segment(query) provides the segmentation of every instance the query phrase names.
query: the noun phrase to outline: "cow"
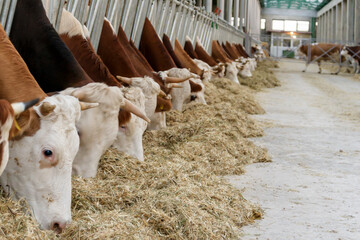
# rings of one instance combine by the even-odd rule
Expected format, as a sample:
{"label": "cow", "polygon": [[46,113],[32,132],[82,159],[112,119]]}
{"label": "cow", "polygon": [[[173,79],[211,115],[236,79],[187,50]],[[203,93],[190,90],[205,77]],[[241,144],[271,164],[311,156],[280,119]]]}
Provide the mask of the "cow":
{"label": "cow", "polygon": [[192,73],[196,74],[202,78],[204,73],[193,61],[191,57],[186,53],[177,39],[175,39],[175,50],[174,50],[176,55],[181,62],[184,67],[189,69]]}
{"label": "cow", "polygon": [[11,140],[9,147],[9,159],[8,164],[0,178],[1,184],[7,193],[14,193],[14,198],[25,198],[28,202],[35,218],[43,229],[52,229],[61,231],[71,220],[71,172],[72,164],[79,147],[79,138],[75,124],[80,118],[81,110],[94,105],[80,103],[78,99],[72,96],[56,95],[48,97],[31,74],[27,66],[6,35],[4,30],[0,25],[0,98],[12,102],[21,102],[39,98],[41,103],[25,111],[16,117],[17,127],[13,128]]}
{"label": "cow", "polygon": [[354,73],[358,73],[359,71],[358,66],[359,68],[360,54],[360,46],[344,46],[341,51],[341,56],[345,58],[348,61],[350,61],[354,69]]}
{"label": "cow", "polygon": [[[28,1],[19,1],[16,8],[10,38],[28,66],[30,70],[42,88],[48,92],[58,92],[76,97],[83,101],[92,102],[98,102],[100,107],[84,112],[77,126],[80,137],[80,147],[73,164],[73,174],[85,177],[95,177],[97,171],[98,163],[102,155],[108,147],[110,147],[116,138],[119,126],[118,121],[118,115],[121,108],[131,112],[138,113],[147,120],[144,114],[129,101],[125,99],[119,87],[115,86],[110,87],[103,83],[96,83],[89,77],[77,61],[69,49],[61,39],[51,24],[47,17],[44,9],[41,0],[32,0]],[[59,35],[66,34],[71,38],[78,29],[82,29],[82,25],[66,24],[66,17],[59,28]],[[22,31],[23,28],[32,29],[32,31]]]}
{"label": "cow", "polygon": [[[322,71],[321,66],[321,61],[324,60],[332,60],[336,58],[336,55],[340,54],[341,50],[343,46],[339,44],[323,43],[318,43],[310,45],[310,49],[309,50],[309,45],[302,45],[298,48],[297,55],[306,57],[307,60],[304,71],[305,73],[308,67],[309,63],[315,60],[318,63],[319,71],[318,73],[321,74]],[[310,53],[310,56],[307,55]],[[336,74],[338,73],[333,73]]]}
{"label": "cow", "polygon": [[[86,27],[81,25],[79,21],[67,11],[64,8],[63,12],[59,32],[61,32],[60,36],[64,41],[72,52],[80,64],[89,75],[97,82],[103,82],[111,86],[120,87],[123,94],[125,90],[119,82],[110,72],[99,56],[95,52],[91,44],[89,33]],[[123,142],[124,138],[121,138],[121,134],[125,136],[124,129],[135,128],[142,129],[143,124],[147,125],[146,123],[142,123],[143,120],[139,120],[133,121],[138,117],[131,116],[129,112],[124,110],[121,110],[118,115],[118,132],[115,140],[111,142],[112,137],[107,143],[101,139],[96,139],[92,141],[102,141],[101,143],[97,143],[95,147],[102,147],[104,152],[111,144],[114,146],[123,146],[121,149],[117,147],[120,150],[132,156],[133,149],[142,149],[142,141],[135,141],[134,139],[142,138],[143,131],[134,131],[131,133],[142,134],[139,136],[126,132],[126,137],[128,141]],[[85,159],[87,151],[85,148],[80,147],[79,156],[84,156],[78,160],[74,166],[74,174],[88,175],[90,168],[94,175],[97,169],[98,161],[93,157],[94,161],[90,162]],[[151,93],[155,102],[155,105],[152,110],[154,113],[156,104],[156,97],[160,89],[154,82],[145,81],[141,81],[140,84],[145,90]],[[109,125],[107,134],[115,134],[116,132]],[[88,133],[84,133],[84,138],[89,138]],[[138,96],[132,96],[131,99],[136,99]],[[134,124],[134,122],[139,124],[138,128]],[[125,99],[129,100],[126,96]],[[92,123],[86,123],[89,125]],[[69,26],[74,26],[70,28]]]}
{"label": "cow", "polygon": [[40,98],[36,98],[27,102],[23,102],[15,103],[10,104],[6,99],[0,99],[0,176],[5,168],[7,164],[9,156],[9,138],[11,137],[12,133],[17,126],[17,123],[15,117],[34,105],[39,102]]}

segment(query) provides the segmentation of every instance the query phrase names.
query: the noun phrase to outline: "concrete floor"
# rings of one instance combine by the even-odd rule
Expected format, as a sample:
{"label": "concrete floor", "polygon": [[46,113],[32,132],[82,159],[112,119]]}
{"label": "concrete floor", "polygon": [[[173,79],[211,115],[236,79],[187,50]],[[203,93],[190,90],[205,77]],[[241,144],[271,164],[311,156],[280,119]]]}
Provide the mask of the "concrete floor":
{"label": "concrete floor", "polygon": [[273,163],[263,163],[248,165],[245,175],[228,177],[229,181],[238,188],[242,189],[245,198],[252,202],[257,203],[264,209],[264,217],[253,224],[242,228],[243,239],[272,239],[276,240],[305,239],[360,239],[360,82],[349,76],[337,76],[326,74],[318,75],[316,65],[309,67],[309,73],[300,73],[305,64],[297,62],[280,62],[280,69],[276,70],[276,75],[282,83],[282,87],[264,90],[257,95],[258,100],[266,110],[267,114],[254,117],[266,126],[264,137],[252,140],[256,143],[267,148],[273,159]]}

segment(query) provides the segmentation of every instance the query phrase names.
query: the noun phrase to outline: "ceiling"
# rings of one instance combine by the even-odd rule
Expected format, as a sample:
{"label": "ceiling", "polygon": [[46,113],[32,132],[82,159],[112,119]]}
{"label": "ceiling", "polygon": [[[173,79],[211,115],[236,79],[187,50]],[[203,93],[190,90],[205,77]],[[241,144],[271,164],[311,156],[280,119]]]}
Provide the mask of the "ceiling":
{"label": "ceiling", "polygon": [[332,0],[260,0],[262,8],[273,8],[290,9],[311,10],[319,10]]}

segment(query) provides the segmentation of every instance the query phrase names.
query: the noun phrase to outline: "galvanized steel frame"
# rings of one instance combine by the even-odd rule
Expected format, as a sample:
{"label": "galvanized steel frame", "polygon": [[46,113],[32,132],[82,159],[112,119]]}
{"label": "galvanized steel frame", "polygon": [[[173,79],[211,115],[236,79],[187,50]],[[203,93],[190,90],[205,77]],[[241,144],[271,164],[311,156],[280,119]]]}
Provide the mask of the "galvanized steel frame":
{"label": "galvanized steel frame", "polygon": [[4,29],[9,36],[10,32],[14,15],[17,2],[17,0],[0,0],[0,23],[4,28]]}

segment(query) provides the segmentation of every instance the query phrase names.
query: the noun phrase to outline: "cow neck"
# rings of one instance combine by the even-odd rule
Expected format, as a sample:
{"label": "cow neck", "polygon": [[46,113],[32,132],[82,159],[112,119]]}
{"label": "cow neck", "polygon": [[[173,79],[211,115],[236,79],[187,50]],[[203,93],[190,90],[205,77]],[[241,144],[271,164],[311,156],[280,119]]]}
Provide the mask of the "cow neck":
{"label": "cow neck", "polygon": [[155,71],[164,71],[168,70],[172,68],[176,68],[176,65],[165,47],[156,32],[149,20],[146,17],[145,21],[140,42],[139,49],[144,56]]}
{"label": "cow neck", "polygon": [[53,92],[62,90],[68,87],[74,87],[86,85],[88,83],[93,82],[90,78],[84,71],[59,36],[49,21],[44,10],[41,0],[28,0],[26,1],[18,1],[11,31],[10,38],[16,48],[27,64],[31,73],[32,73],[39,84],[45,92]]}
{"label": "cow neck", "polygon": [[68,34],[61,34],[60,36],[72,53],[81,66],[90,77],[96,82],[101,82],[105,83],[109,86],[116,86],[120,87],[122,86],[115,78],[110,72],[101,59],[96,53],[89,40],[85,39],[82,35],[78,35],[70,37]]}
{"label": "cow neck", "polygon": [[221,46],[219,45],[217,41],[213,40],[212,45],[212,57],[217,61],[219,61],[225,63],[227,62],[231,62],[231,60],[227,58],[221,50]]}
{"label": "cow neck", "polygon": [[[28,101],[32,99],[38,98],[42,99],[46,97],[46,95],[31,74],[25,63],[10,41],[1,25],[0,26],[0,99],[5,99],[10,102],[17,102]],[[40,119],[33,109],[30,109],[25,111],[16,118],[21,131],[18,130],[13,126],[9,135],[18,139],[24,136],[31,136],[35,134],[40,127]]]}
{"label": "cow neck", "polygon": [[248,58],[249,56],[241,44],[237,44],[236,47],[242,55],[243,57]]}
{"label": "cow neck", "polygon": [[129,41],[129,42],[131,46],[139,57],[144,65],[148,68],[147,69],[153,72],[154,70],[143,55],[137,48],[132,40]]}
{"label": "cow neck", "polygon": [[202,71],[193,61],[190,56],[186,53],[176,38],[175,43],[175,53],[176,55],[180,60],[183,66],[185,66],[185,68],[190,68],[190,71],[200,76],[202,75]]}
{"label": "cow neck", "polygon": [[98,53],[101,58],[110,71],[114,76],[119,75],[125,77],[141,77],[141,75],[137,72],[125,50],[121,45],[110,24],[107,20],[104,20],[103,26],[98,49]]}
{"label": "cow neck", "polygon": [[227,42],[226,41],[225,48],[225,49],[230,56],[233,60],[236,60],[238,57],[234,51],[233,53],[233,51],[230,44]]}
{"label": "cow neck", "polygon": [[10,41],[1,25],[0,26],[0,99],[5,99],[11,102],[16,102],[27,101],[36,98],[43,98],[47,96],[42,90],[31,74],[25,63]]}
{"label": "cow neck", "polygon": [[229,53],[227,48],[224,44],[223,42],[221,45],[219,44],[221,52],[228,58],[231,60],[235,60]]}
{"label": "cow neck", "polygon": [[171,44],[171,42],[169,38],[165,33],[163,36],[163,43],[170,55],[174,61],[177,67],[180,68],[185,68],[185,66],[184,66],[176,55]]}
{"label": "cow neck", "polygon": [[217,64],[217,63],[205,50],[200,44],[196,43],[195,47],[195,51],[197,54],[199,59],[205,62],[211,66],[216,66]]}
{"label": "cow neck", "polygon": [[153,74],[151,69],[148,68],[146,64],[143,63],[143,61],[136,52],[130,44],[128,39],[126,35],[121,26],[120,25],[117,37],[118,38],[121,45],[125,50],[127,53],[137,72],[144,77],[145,76],[153,77],[152,76]]}
{"label": "cow neck", "polygon": [[186,40],[184,47],[184,49],[187,53],[192,59],[197,59],[199,58],[193,48],[193,47],[192,43],[188,40]]}

